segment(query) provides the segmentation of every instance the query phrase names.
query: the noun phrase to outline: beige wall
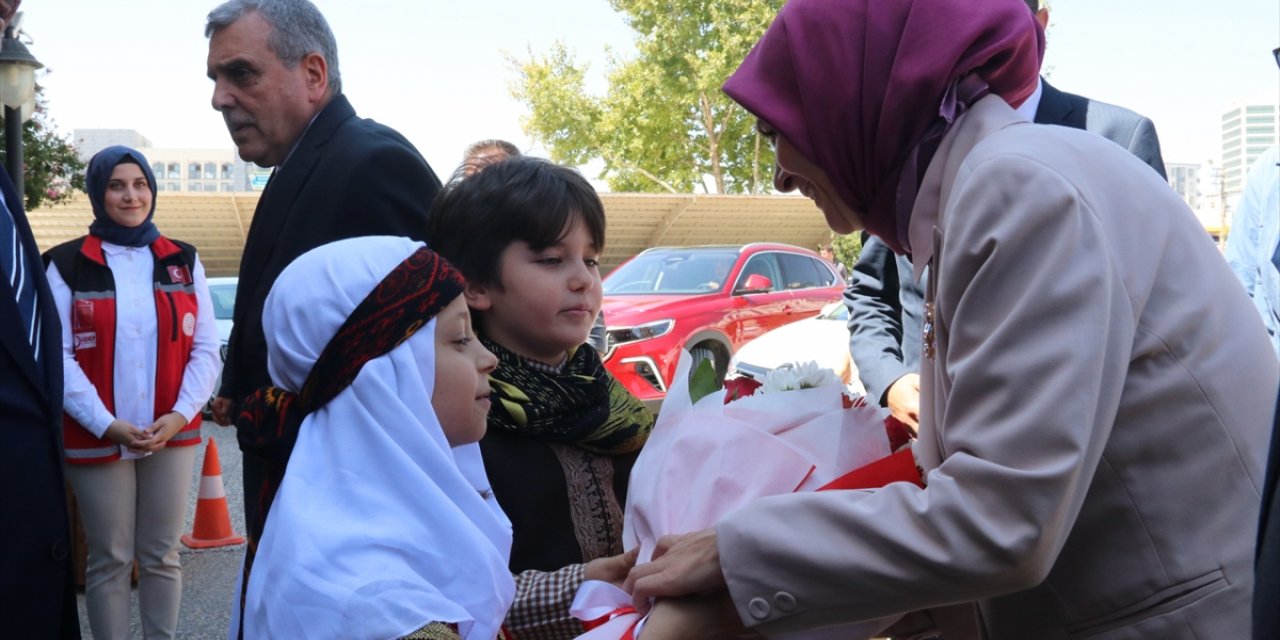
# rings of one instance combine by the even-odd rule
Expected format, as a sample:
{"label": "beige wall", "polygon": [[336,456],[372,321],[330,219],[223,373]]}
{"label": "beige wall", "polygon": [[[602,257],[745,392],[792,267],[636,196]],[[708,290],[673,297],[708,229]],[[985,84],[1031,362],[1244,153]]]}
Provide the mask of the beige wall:
{"label": "beige wall", "polygon": [[[601,193],[608,221],[606,249],[601,262],[604,273],[639,252],[654,245],[740,244],[759,241],[785,242],[813,249],[830,237],[821,213],[806,198],[794,196],[731,196]],[[196,194],[160,193],[155,221],[164,234],[195,244],[210,275],[236,275],[245,235],[257,202],[258,193]],[[68,204],[43,207],[29,216],[41,251],[84,234],[93,216],[87,198],[80,196]]]}

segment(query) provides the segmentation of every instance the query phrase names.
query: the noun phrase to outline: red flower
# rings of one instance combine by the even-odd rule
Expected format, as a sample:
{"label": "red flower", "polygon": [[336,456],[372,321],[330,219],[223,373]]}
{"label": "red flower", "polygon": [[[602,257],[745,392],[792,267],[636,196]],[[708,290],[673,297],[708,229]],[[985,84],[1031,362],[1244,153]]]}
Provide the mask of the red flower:
{"label": "red flower", "polygon": [[842,404],[844,409],[861,408],[867,406],[865,396],[857,396],[856,398],[852,397],[847,393],[842,393]]}
{"label": "red flower", "polygon": [[742,376],[731,379],[725,380],[724,384],[725,394],[724,405],[740,398],[753,395],[755,391],[762,386],[762,382],[746,376]]}
{"label": "red flower", "polygon": [[892,416],[885,418],[885,422],[886,433],[888,437],[891,451],[897,451],[903,446],[909,443],[916,435],[914,430],[909,426]]}

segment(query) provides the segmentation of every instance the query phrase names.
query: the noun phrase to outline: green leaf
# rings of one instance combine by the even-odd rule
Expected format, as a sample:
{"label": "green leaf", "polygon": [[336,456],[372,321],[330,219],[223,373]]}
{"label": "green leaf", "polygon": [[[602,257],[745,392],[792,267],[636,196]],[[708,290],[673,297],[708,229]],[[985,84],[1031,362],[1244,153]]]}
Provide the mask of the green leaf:
{"label": "green leaf", "polygon": [[703,398],[722,389],[723,385],[716,373],[713,363],[705,359],[700,361],[690,376],[688,387],[691,403],[695,404]]}

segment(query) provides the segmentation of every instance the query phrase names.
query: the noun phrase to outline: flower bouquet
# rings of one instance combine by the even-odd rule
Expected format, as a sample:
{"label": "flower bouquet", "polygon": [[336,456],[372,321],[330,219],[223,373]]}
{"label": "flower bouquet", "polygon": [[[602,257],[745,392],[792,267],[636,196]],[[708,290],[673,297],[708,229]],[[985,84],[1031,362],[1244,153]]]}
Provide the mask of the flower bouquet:
{"label": "flower bouquet", "polygon": [[[775,369],[762,383],[747,379],[730,380],[722,393],[713,392],[718,382],[709,366],[689,377],[690,356],[684,353],[653,430],[632,471],[624,519],[623,546],[640,548],[638,563],[650,561],[657,541],[665,535],[693,532],[715,525],[722,517],[760,497],[801,491],[870,488],[896,481],[922,482],[909,448],[909,431],[879,407],[868,406],[862,397],[852,397],[835,373],[808,362]],[[638,616],[630,606],[630,596],[610,584],[587,582],[580,589],[573,611],[590,630],[582,638],[615,640],[637,634]],[[871,637],[893,621],[885,620],[793,637]]]}

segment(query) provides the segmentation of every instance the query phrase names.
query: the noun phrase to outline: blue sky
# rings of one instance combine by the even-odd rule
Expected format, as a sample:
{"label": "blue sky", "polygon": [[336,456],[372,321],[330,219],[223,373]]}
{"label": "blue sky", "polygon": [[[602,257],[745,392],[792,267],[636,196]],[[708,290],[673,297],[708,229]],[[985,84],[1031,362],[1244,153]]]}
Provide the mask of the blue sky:
{"label": "blue sky", "polygon": [[[387,123],[405,133],[441,175],[452,170],[468,142],[487,137],[505,137],[525,148],[532,146],[518,124],[524,108],[510,96],[509,85],[515,76],[503,53],[542,52],[560,38],[599,75],[606,69],[606,49],[628,56],[632,33],[605,0],[315,0],[336,33],[345,92],[361,115]],[[1058,88],[1132,108],[1155,120],[1167,162],[1201,162],[1217,155],[1219,116],[1235,100],[1264,99],[1280,102],[1280,74],[1269,51],[1280,44],[1280,4],[1272,0],[1059,0],[1052,5],[1046,68]],[[186,0],[24,0],[23,8],[32,52],[53,71],[44,80],[55,125],[68,136],[74,128],[135,128],[161,147],[230,147],[220,116],[208,106],[212,85],[205,75],[204,17],[218,3]]]}

